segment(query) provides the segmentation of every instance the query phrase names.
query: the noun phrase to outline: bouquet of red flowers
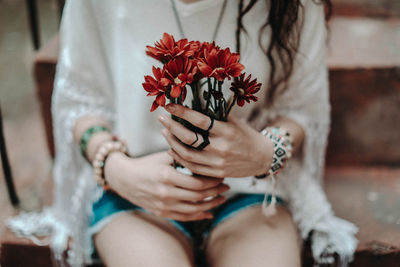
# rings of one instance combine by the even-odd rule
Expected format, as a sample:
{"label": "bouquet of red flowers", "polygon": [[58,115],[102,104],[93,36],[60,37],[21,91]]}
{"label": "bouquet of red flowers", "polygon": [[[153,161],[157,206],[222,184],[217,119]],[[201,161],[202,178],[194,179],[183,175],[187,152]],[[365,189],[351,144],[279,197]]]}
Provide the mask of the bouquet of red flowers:
{"label": "bouquet of red flowers", "polygon": [[[156,110],[160,106],[165,107],[167,99],[171,103],[186,105],[185,101],[189,87],[193,96],[190,108],[210,117],[211,123],[208,130],[200,129],[184,119],[173,116],[171,117],[181,123],[187,128],[196,133],[200,133],[203,138],[203,143],[197,147],[189,146],[200,151],[209,144],[208,135],[214,120],[227,121],[230,112],[236,102],[239,106],[258,100],[254,94],[260,90],[261,84],[255,79],[243,72],[244,67],[239,61],[240,57],[239,53],[232,53],[229,48],[222,49],[214,43],[183,40],[176,41],[172,35],[164,33],[163,38],[152,46],[147,46],[146,54],[154,58],[162,63],[162,68],[153,66],[153,76],[148,75],[144,77],[145,81],[143,85],[149,96],[156,96],[150,111]],[[192,224],[195,239],[201,240],[203,231],[210,222],[206,220]],[[231,80],[230,89],[233,93],[223,92],[223,83],[227,80]],[[181,165],[174,161],[175,168]]]}
{"label": "bouquet of red flowers", "polygon": [[[194,41],[190,41],[183,39],[176,41],[172,35],[164,33],[163,38],[152,46],[147,46],[146,54],[154,58],[163,64],[162,68],[153,66],[153,73],[154,77],[148,75],[144,77],[145,81],[142,87],[148,92],[147,96],[156,96],[151,108],[151,112],[155,110],[160,106],[166,106],[166,98],[171,103],[180,104],[184,104],[188,88],[189,87],[193,96],[191,106],[192,109],[207,115],[211,118],[216,120],[227,121],[230,112],[235,103],[241,106],[252,101],[257,101],[257,97],[253,95],[260,90],[261,84],[255,79],[251,80],[251,75],[247,75],[243,72],[244,66],[239,62],[240,56],[238,53],[232,53],[229,48],[222,49],[214,43]],[[233,93],[228,97],[223,94],[222,90],[222,86],[225,80],[232,80],[230,89]],[[181,120],[180,122],[192,129],[194,128]]]}

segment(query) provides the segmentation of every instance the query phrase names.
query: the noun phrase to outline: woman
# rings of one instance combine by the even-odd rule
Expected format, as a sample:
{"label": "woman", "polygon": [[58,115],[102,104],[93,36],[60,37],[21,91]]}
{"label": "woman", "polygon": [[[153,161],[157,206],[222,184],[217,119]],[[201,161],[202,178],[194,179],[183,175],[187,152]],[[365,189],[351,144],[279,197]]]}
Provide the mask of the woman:
{"label": "woman", "polygon": [[[67,237],[72,237],[68,258],[73,267],[92,260],[96,253],[107,266],[194,266],[192,246],[198,246],[185,222],[207,220],[212,223],[205,231],[205,251],[210,266],[300,266],[301,239],[311,238],[314,258],[319,263],[333,262],[333,253],[338,253],[345,265],[351,258],[357,242],[354,237],[356,229],[352,224],[335,217],[321,187],[324,152],[329,125],[328,85],[325,52],[326,31],[323,6],[311,0],[282,2],[278,1],[205,0],[89,1],[70,0],[65,8],[61,32],[62,49],[57,71],[53,104],[54,125],[57,150],[55,166],[55,204],[38,218],[34,228],[51,227],[53,231],[52,247],[59,257],[67,246]],[[163,31],[192,40],[209,41],[213,38],[219,46],[235,48],[241,52],[241,62],[251,74],[264,84],[258,95],[259,101],[233,110],[228,122],[215,121],[212,125],[207,117],[179,105],[171,105],[150,114],[151,99],[146,98],[141,83],[156,62],[145,54],[145,47],[160,39]],[[253,177],[269,172],[274,156],[274,143],[259,132],[267,126],[283,129],[290,136],[293,147],[293,156],[278,176],[275,190],[270,179],[257,179]],[[106,192],[94,182],[92,164],[104,144],[113,140],[113,134],[126,141],[130,156],[125,154],[120,143],[116,149],[105,152],[104,178],[111,190]],[[190,144],[194,141],[194,133],[170,119],[170,114],[180,117],[205,130],[210,127],[210,144],[202,151],[189,149],[177,140]],[[273,190],[278,197],[275,214],[265,217],[260,209],[265,193]],[[198,176],[194,177],[176,170],[171,166],[174,159]],[[83,157],[76,143],[81,144],[85,140]]]}

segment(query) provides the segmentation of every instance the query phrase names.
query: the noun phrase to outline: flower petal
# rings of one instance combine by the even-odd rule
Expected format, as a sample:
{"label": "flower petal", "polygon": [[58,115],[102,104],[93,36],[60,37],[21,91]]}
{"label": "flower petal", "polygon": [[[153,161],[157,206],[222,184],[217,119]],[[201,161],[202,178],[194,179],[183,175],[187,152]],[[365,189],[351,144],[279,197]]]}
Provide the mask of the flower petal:
{"label": "flower petal", "polygon": [[245,103],[243,99],[242,98],[238,98],[237,100],[237,104],[242,107],[244,104]]}
{"label": "flower petal", "polygon": [[181,87],[179,86],[173,85],[171,90],[170,94],[172,98],[178,98],[180,96],[181,92]]}
{"label": "flower petal", "polygon": [[201,73],[207,77],[209,77],[211,74],[213,70],[210,66],[202,62],[198,62],[198,67]]}
{"label": "flower petal", "polygon": [[152,112],[158,108],[160,106],[155,102],[157,101],[153,101],[153,102],[150,112]]}
{"label": "flower petal", "polygon": [[166,98],[165,100],[165,95],[163,94],[159,94],[156,98],[155,102],[159,105],[161,106],[165,106]]}

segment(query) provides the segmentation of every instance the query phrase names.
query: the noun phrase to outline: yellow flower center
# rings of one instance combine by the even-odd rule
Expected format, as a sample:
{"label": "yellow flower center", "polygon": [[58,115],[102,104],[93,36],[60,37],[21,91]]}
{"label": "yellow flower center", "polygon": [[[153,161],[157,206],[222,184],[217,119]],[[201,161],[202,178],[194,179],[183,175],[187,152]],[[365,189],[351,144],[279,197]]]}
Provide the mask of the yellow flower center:
{"label": "yellow flower center", "polygon": [[241,95],[241,96],[245,94],[245,90],[241,88],[238,89],[239,95]]}
{"label": "yellow flower center", "polygon": [[181,73],[177,76],[175,77],[174,82],[176,84],[180,84],[183,82],[180,78],[179,80],[179,75],[180,75],[183,73]]}
{"label": "yellow flower center", "polygon": [[174,83],[176,84],[180,84],[182,82],[179,78],[179,74],[178,77],[174,78]]}

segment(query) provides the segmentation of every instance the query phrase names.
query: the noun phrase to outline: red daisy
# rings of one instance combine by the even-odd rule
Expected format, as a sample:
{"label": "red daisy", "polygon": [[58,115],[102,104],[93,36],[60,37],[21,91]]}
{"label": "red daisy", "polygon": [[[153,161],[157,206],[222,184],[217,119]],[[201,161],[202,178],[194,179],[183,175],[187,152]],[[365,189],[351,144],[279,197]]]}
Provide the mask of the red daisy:
{"label": "red daisy", "polygon": [[230,79],[232,77],[238,77],[241,73],[244,68],[245,67],[241,64],[239,62],[240,55],[237,53],[231,53],[229,48],[222,50],[217,47],[212,48],[208,47],[208,49],[204,49],[204,58],[199,57],[197,64],[201,72],[207,77],[213,77],[220,81],[222,81],[226,78]]}
{"label": "red daisy", "polygon": [[261,87],[261,83],[257,83],[257,79],[251,80],[251,75],[249,75],[245,78],[246,73],[244,73],[240,75],[240,76],[237,80],[232,82],[230,89],[234,92],[237,103],[240,106],[244,106],[245,102],[250,103],[250,101],[256,101],[259,99],[253,95],[259,91]]}
{"label": "red daisy", "polygon": [[160,106],[165,106],[166,99],[166,93],[167,88],[166,86],[168,82],[164,77],[164,70],[159,69],[161,68],[155,68],[153,65],[152,71],[155,78],[155,80],[153,77],[148,75],[144,77],[146,81],[142,84],[144,89],[148,92],[147,96],[156,96],[156,98],[152,105],[151,110],[152,113],[155,110]]}
{"label": "red daisy", "polygon": [[156,42],[154,47],[150,46],[146,46],[147,50],[146,49],[146,54],[164,63],[168,62],[168,61],[173,59],[182,55],[186,57],[192,56],[198,49],[198,42],[190,42],[186,39],[182,39],[176,42],[173,36],[167,33],[163,33],[163,37],[160,41]]}
{"label": "red daisy", "polygon": [[204,60],[206,54],[211,52],[214,49],[220,50],[220,47],[215,45],[215,44],[214,40],[212,43],[206,42],[202,42],[201,44],[198,40],[197,42],[197,46],[198,48],[193,57],[198,60],[202,59]]}
{"label": "red daisy", "polygon": [[170,61],[164,65],[165,77],[165,84],[171,86],[170,95],[173,98],[177,98],[182,95],[182,101],[184,101],[186,94],[186,84],[192,83],[197,72],[197,67],[193,60],[183,57],[179,57]]}

